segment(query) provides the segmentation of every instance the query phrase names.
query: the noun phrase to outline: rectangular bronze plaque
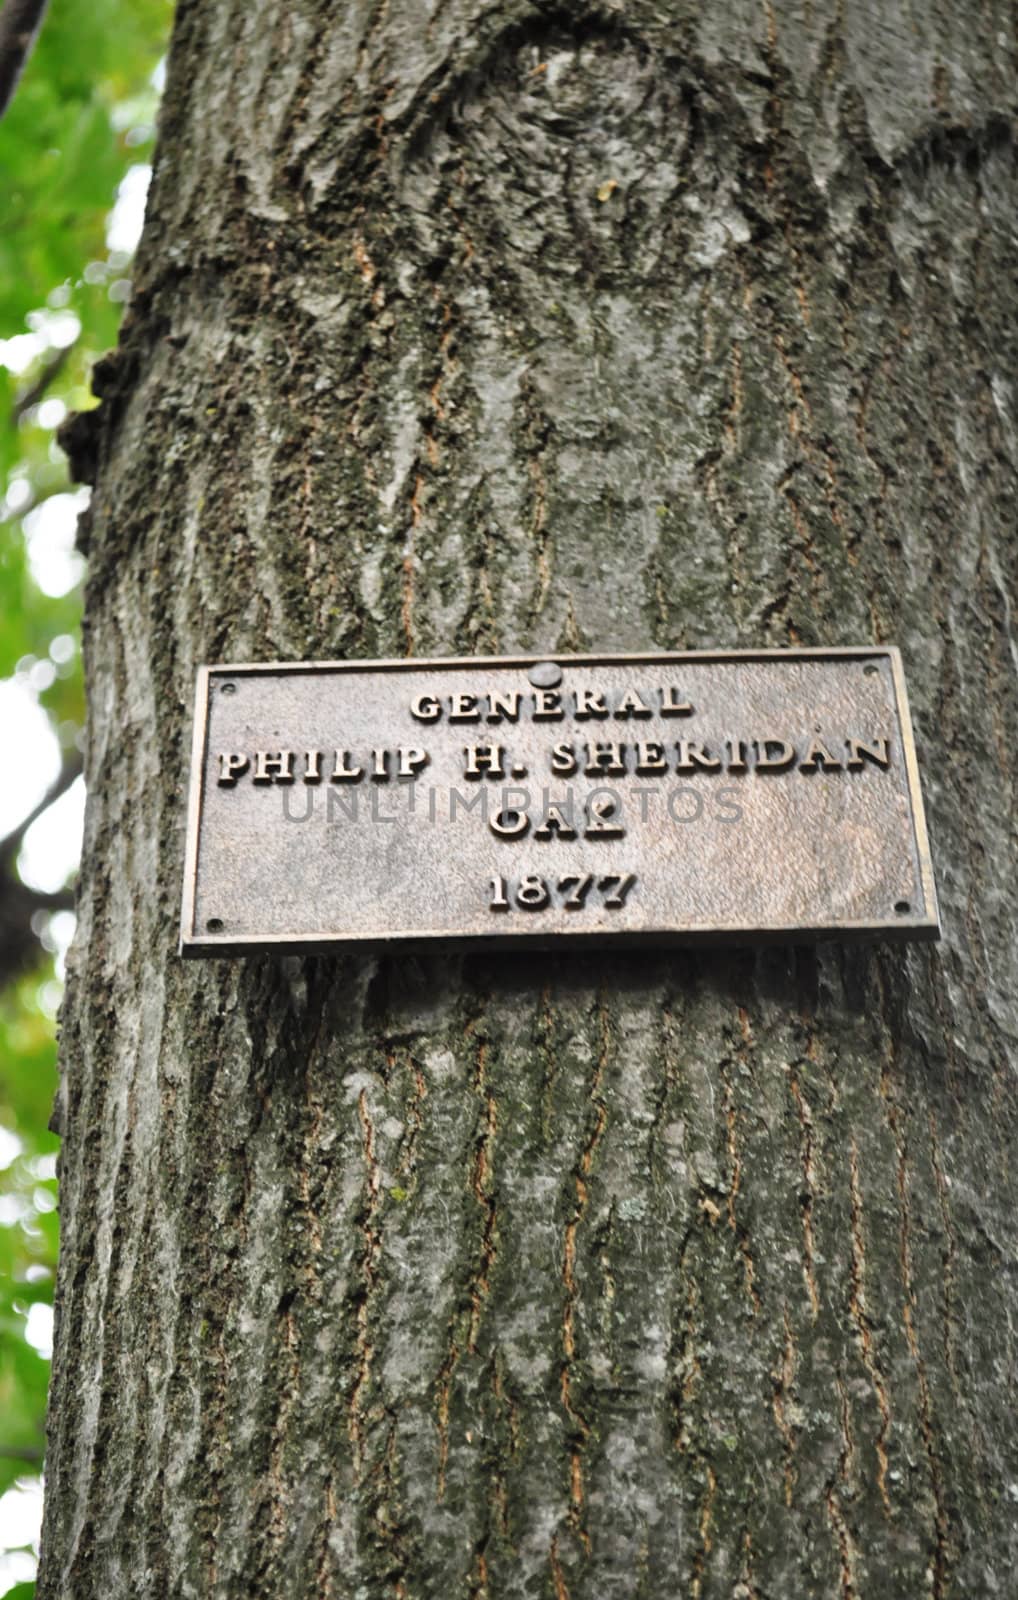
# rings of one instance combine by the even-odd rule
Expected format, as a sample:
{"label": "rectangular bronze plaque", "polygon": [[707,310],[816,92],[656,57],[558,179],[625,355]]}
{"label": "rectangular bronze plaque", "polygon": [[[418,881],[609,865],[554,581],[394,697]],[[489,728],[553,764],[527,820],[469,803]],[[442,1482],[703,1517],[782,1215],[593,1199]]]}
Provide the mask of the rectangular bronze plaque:
{"label": "rectangular bronze plaque", "polygon": [[645,942],[867,936],[937,938],[939,919],[901,660],[895,648],[869,648],[213,666],[199,671],[180,949],[191,956],[442,938],[477,941],[641,939]]}

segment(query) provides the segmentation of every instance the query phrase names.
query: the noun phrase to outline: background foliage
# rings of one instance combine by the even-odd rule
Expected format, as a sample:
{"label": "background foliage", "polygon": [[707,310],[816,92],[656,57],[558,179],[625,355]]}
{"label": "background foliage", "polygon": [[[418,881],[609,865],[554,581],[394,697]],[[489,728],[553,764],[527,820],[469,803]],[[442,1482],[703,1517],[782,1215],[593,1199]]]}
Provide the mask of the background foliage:
{"label": "background foliage", "polygon": [[[42,706],[59,743],[64,768],[54,790],[69,786],[76,772],[85,709],[76,639],[80,607],[80,562],[66,546],[81,498],[71,486],[54,431],[69,410],[88,407],[90,364],[113,343],[129,287],[130,235],[143,192],[153,135],[159,62],[171,19],[170,0],[53,0],[28,67],[0,127],[0,514],[0,690],[14,683]],[[46,1130],[56,1081],[54,1019],[59,992],[59,954],[70,930],[67,889],[39,893],[17,873],[21,828],[0,845],[0,899],[5,931],[0,1034],[0,1594],[30,1595],[34,1556],[18,1525],[18,1505],[37,1498],[48,1365],[45,1309],[50,1304],[56,1251],[55,1137]]]}

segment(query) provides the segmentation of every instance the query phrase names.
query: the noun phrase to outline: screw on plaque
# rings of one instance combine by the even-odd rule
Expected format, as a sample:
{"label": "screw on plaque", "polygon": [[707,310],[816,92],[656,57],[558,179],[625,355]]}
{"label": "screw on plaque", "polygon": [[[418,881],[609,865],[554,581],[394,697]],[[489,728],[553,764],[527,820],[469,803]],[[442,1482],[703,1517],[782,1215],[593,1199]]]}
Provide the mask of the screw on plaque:
{"label": "screw on plaque", "polygon": [[536,687],[544,689],[552,689],[562,682],[562,669],[557,663],[545,661],[536,664],[528,670],[528,680]]}

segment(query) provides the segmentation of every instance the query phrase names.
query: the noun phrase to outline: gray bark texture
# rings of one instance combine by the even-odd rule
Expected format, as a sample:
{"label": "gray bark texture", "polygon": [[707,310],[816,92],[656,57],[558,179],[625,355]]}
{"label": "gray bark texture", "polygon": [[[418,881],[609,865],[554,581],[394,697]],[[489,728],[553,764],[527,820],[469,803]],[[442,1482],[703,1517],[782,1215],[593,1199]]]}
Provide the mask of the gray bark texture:
{"label": "gray bark texture", "polygon": [[[65,436],[79,473],[94,479],[86,637],[91,712],[87,838],[62,1044],[62,1246],[41,1598],[261,1597],[334,1600],[967,1600],[1018,1593],[1015,776],[1016,694],[1016,11],[1003,0],[752,0],[540,4],[530,0],[186,0],[178,7],[148,221],[120,350],[95,375],[104,404]],[[942,946],[236,960],[184,965],[175,955],[194,669],[206,660],[899,642],[910,680],[946,933]]]}

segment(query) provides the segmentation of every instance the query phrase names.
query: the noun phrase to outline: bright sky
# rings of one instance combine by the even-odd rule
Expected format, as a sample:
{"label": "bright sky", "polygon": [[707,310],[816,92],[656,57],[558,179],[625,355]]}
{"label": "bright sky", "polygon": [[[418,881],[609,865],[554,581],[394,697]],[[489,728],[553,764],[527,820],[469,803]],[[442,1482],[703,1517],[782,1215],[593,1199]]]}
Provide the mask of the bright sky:
{"label": "bright sky", "polygon": [[[76,643],[64,635],[53,643],[50,661],[42,661],[12,679],[0,680],[0,721],[9,742],[26,758],[13,766],[0,789],[0,838],[10,830],[39,800],[60,769],[59,744],[36,697],[71,658]],[[77,517],[88,501],[87,489],[52,496],[24,519],[31,575],[45,594],[56,597],[67,593],[81,578],[84,562],[74,547]],[[47,891],[59,889],[78,860],[84,804],[84,788],[80,782],[29,829],[19,863],[21,875],[30,886]],[[70,344],[80,331],[76,316],[58,308],[33,317],[34,330],[0,343],[0,363],[19,373],[49,346]],[[107,225],[107,247],[129,258],[140,236],[151,168],[137,163],[125,175]],[[54,400],[40,407],[40,422],[55,429],[64,418],[64,403]],[[8,509],[15,511],[22,492],[17,482],[8,496]]]}
{"label": "bright sky", "polygon": [[36,1576],[37,1557],[35,1550],[17,1548],[29,1544],[37,1547],[39,1529],[41,1525],[43,1491],[40,1479],[20,1480],[0,1498],[0,1594],[4,1594],[18,1583],[31,1582]]}
{"label": "bright sky", "polygon": [[[37,697],[72,660],[77,642],[66,635],[53,640],[48,660],[39,661],[0,683],[0,729],[21,759],[8,765],[0,791],[0,838],[10,831],[37,804],[60,769],[60,746]],[[79,581],[84,563],[73,547],[78,513],[87,503],[87,489],[53,496],[23,520],[32,576],[45,594],[56,597],[67,593]],[[26,883],[43,891],[58,891],[74,867],[79,856],[84,806],[84,786],[80,779],[60,801],[46,811],[27,833],[19,859],[19,872]],[[42,1508],[42,1485],[37,1478],[24,1478],[0,1497],[0,1596],[35,1577]],[[77,317],[56,305],[29,318],[29,331],[0,342],[0,363],[17,374],[47,349],[72,343],[80,331]],[[151,169],[138,163],[125,175],[107,225],[107,247],[127,264],[140,236]],[[28,1316],[27,1338],[41,1354],[51,1354],[52,1308],[36,1305]],[[58,953],[58,972],[73,932],[74,918],[67,912],[50,918],[49,941]],[[62,401],[48,399],[38,408],[41,425],[55,429],[66,414]],[[20,1151],[18,1139],[0,1127],[0,1173]],[[27,499],[27,486],[16,481],[8,490],[4,511],[15,512]],[[0,1194],[0,1225],[6,1220],[2,1212],[4,1197]]]}

